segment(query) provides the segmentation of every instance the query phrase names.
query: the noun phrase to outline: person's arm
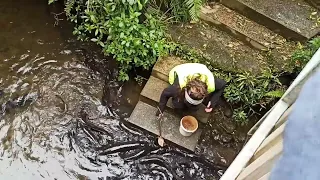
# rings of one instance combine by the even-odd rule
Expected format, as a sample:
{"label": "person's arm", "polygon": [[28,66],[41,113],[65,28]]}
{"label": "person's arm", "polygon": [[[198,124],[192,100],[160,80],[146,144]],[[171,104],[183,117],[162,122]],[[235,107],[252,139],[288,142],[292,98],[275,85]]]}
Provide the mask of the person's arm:
{"label": "person's arm", "polygon": [[216,106],[218,102],[224,91],[226,85],[226,81],[223,80],[218,78],[215,78],[215,91],[210,94],[211,98],[210,99],[210,108],[212,108]]}
{"label": "person's arm", "polygon": [[[178,76],[176,72],[174,72],[174,77],[173,82],[174,80],[173,84],[163,90],[161,96],[160,95],[159,108],[162,113],[163,113],[165,109],[167,103],[170,97],[172,97],[176,95],[176,93],[178,93],[177,89],[179,89],[179,83]],[[158,116],[160,112],[158,110],[157,114]]]}
{"label": "person's arm", "polygon": [[[171,84],[169,87],[165,88],[162,92],[161,97],[160,95],[159,108],[162,113],[163,113],[165,109],[167,103],[170,97],[173,97],[174,92],[173,91],[173,87]],[[157,112],[157,114],[158,116],[160,112]]]}

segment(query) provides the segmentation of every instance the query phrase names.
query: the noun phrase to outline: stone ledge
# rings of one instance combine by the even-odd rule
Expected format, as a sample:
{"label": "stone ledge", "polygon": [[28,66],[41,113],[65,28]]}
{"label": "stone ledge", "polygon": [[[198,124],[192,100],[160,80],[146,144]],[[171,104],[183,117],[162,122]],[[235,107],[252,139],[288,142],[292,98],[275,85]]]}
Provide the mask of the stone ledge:
{"label": "stone ledge", "polygon": [[198,53],[205,57],[208,62],[207,66],[223,70],[224,71],[236,73],[249,72],[255,74],[259,74],[265,69],[270,67],[274,67],[275,71],[282,71],[283,66],[286,62],[279,60],[275,60],[266,57],[264,53],[259,50],[251,48],[227,33],[205,23],[201,23],[193,24],[187,23],[185,24],[175,24],[170,26],[169,29],[171,36],[174,41],[187,46],[194,49]]}
{"label": "stone ledge", "polygon": [[271,49],[281,46],[286,46],[290,45],[285,38],[279,35],[265,27],[232,10],[219,3],[211,3],[210,6],[202,7],[200,15],[201,19],[218,27],[225,31],[250,45],[255,48],[262,50]]}
{"label": "stone ledge", "polygon": [[[180,118],[166,111],[163,118],[162,123],[162,135],[165,139],[170,141],[189,150],[194,151],[200,137],[202,130],[201,124],[199,124],[199,129],[193,134],[189,137],[185,137],[181,135],[179,131],[180,123]],[[154,107],[143,102],[139,101],[137,104],[128,121],[154,134],[159,135],[159,123],[156,116],[157,108]]]}
{"label": "stone ledge", "polygon": [[282,1],[276,0],[221,0],[220,2],[228,7],[237,11],[260,24],[264,25],[275,32],[278,33],[287,38],[300,41],[304,41],[309,39],[314,36],[320,31],[320,27],[315,26],[316,22],[314,20],[310,20],[309,17],[311,12],[316,11],[320,14],[320,11],[315,9],[308,4],[302,0],[280,0]]}
{"label": "stone ledge", "polygon": [[152,71],[152,75],[164,81],[168,82],[168,75],[171,69],[178,65],[183,64],[188,62],[180,58],[175,56],[167,56],[165,57],[159,57],[159,58],[154,66]]}

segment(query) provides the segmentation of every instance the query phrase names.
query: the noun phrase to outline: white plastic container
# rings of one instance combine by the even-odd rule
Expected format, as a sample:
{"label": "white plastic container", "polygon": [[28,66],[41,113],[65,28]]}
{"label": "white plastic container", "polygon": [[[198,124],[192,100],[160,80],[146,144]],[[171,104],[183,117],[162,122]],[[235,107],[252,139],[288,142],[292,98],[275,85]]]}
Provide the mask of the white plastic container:
{"label": "white plastic container", "polygon": [[198,128],[198,122],[196,118],[192,116],[186,116],[182,118],[180,122],[180,126],[179,130],[182,135],[185,136],[191,136]]}

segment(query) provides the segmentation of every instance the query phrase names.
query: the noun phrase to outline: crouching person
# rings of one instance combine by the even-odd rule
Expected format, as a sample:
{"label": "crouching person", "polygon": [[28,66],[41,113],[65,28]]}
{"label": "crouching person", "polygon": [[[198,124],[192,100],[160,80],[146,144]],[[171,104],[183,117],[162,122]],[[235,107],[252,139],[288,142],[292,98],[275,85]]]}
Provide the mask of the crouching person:
{"label": "crouching person", "polygon": [[[193,112],[198,111],[202,102],[206,107],[204,112],[210,113],[217,104],[219,100],[223,93],[226,83],[224,80],[214,77],[210,70],[206,66],[202,64],[196,63],[187,63],[176,66],[172,69],[169,74],[169,80],[170,86],[164,89],[161,95],[159,104],[159,108],[162,113],[165,109],[168,100],[172,97],[172,102],[175,110],[181,113],[181,115],[186,115],[185,112]],[[157,115],[161,114],[158,111]]]}

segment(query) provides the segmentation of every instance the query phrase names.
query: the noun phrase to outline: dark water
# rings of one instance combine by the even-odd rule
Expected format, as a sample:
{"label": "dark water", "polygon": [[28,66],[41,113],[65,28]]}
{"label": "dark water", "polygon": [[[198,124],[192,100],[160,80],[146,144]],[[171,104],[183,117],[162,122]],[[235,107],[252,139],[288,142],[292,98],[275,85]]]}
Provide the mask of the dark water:
{"label": "dark water", "polygon": [[[0,101],[2,105],[2,109],[0,125],[0,179],[33,179],[57,179],[61,180],[76,179],[217,179],[223,171],[201,157],[183,151],[176,147],[159,148],[155,143],[156,137],[130,126],[126,121],[137,101],[141,88],[134,81],[122,84],[115,80],[116,72],[114,63],[100,54],[100,49],[92,44],[77,42],[72,35],[72,27],[63,20],[54,27],[55,21],[52,11],[58,13],[57,9],[48,8],[46,0],[0,0],[0,87],[3,91]],[[105,103],[100,102],[105,91]]]}

